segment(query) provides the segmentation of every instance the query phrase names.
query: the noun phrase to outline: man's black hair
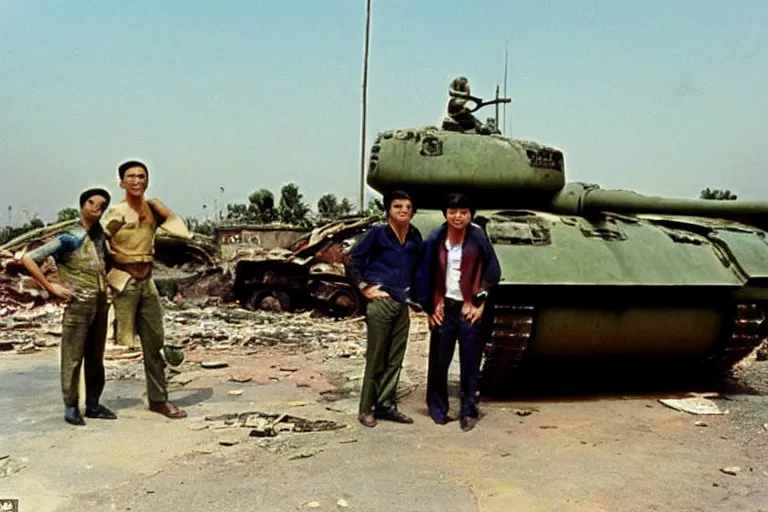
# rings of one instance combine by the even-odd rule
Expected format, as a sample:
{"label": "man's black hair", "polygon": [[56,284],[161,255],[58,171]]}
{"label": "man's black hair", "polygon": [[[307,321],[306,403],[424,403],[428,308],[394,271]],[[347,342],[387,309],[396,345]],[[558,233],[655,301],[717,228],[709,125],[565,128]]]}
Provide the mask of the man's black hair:
{"label": "man's black hair", "polygon": [[474,218],[476,210],[472,201],[468,196],[460,193],[453,193],[446,196],[442,209],[444,217],[447,213],[447,209],[452,208],[466,208],[470,209],[471,218]]}
{"label": "man's black hair", "polygon": [[133,160],[122,163],[118,168],[118,173],[120,180],[123,180],[127,170],[134,167],[140,167],[144,169],[146,173],[148,179],[149,171],[146,165],[142,162]]}
{"label": "man's black hair", "polygon": [[391,205],[394,200],[401,199],[410,200],[412,207],[412,212],[415,213],[415,206],[411,197],[408,193],[402,190],[394,190],[383,195],[383,200],[384,212],[386,216],[388,216]]}
{"label": "man's black hair", "polygon": [[91,188],[82,192],[79,198],[79,204],[81,209],[86,201],[91,197],[95,195],[101,195],[105,200],[102,209],[105,210],[108,206],[111,200],[111,196],[107,190],[102,188]]}

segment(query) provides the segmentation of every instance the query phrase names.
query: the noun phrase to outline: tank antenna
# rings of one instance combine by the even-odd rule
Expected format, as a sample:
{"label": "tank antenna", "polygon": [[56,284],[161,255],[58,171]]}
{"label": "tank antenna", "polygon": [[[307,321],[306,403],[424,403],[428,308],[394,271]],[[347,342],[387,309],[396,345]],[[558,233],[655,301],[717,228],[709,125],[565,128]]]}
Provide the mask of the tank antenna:
{"label": "tank antenna", "polygon": [[370,20],[371,0],[366,0],[366,19],[365,32],[364,53],[363,66],[362,89],[362,109],[361,132],[360,176],[359,205],[360,215],[364,212],[365,206],[364,202],[365,196],[365,155],[366,133],[367,86],[368,63],[369,47]]}
{"label": "tank antenna", "polygon": [[[505,43],[505,56],[504,73],[503,96],[505,98],[507,98],[507,86],[508,64],[508,40]],[[507,133],[507,123],[506,104],[505,102],[502,108],[502,113],[504,124],[503,128],[505,136]]]}

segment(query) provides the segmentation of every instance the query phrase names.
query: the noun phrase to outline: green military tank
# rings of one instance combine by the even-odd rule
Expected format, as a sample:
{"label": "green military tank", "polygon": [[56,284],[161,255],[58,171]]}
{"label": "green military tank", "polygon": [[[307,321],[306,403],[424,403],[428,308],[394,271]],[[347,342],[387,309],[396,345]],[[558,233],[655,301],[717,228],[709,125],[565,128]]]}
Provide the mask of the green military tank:
{"label": "green military tank", "polygon": [[[657,362],[691,363],[698,367],[726,373],[755,349],[765,336],[764,310],[768,296],[768,202],[724,201],[651,197],[628,191],[602,189],[596,184],[566,183],[563,151],[546,145],[502,136],[491,121],[485,125],[474,120],[461,126],[449,117],[442,126],[397,129],[380,133],[372,148],[366,182],[380,193],[402,188],[411,194],[418,209],[413,221],[425,237],[444,221],[440,208],[447,193],[459,191],[472,197],[478,208],[475,222],[483,228],[494,246],[502,268],[501,282],[489,296],[488,328],[492,331],[482,362],[481,389],[484,393],[505,387],[531,361],[619,358]],[[473,100],[479,108],[509,99],[487,101],[453,90],[451,95]]]}

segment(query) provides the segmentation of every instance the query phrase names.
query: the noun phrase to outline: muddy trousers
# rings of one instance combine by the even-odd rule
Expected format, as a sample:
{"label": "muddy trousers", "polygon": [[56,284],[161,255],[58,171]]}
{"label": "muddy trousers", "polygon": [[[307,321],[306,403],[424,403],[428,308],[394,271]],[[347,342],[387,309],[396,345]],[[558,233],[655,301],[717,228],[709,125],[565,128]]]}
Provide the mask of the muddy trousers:
{"label": "muddy trousers", "polygon": [[164,339],[163,311],[158,291],[151,277],[140,281],[131,278],[122,291],[114,290],[114,307],[118,333],[128,331],[137,333],[141,342],[148,397],[151,402],[167,402],[167,385],[165,375],[166,364],[162,354]]}
{"label": "muddy trousers", "polygon": [[410,320],[407,305],[390,298],[384,298],[368,302],[366,312],[367,337],[366,362],[360,398],[359,413],[370,412],[374,406],[377,412],[389,410],[396,406],[396,391],[406,350]]}
{"label": "muddy trousers", "polygon": [[457,337],[459,344],[460,374],[460,396],[461,402],[460,417],[469,416],[478,417],[476,393],[478,389],[479,372],[484,343],[478,321],[474,326],[461,314],[462,302],[456,301],[446,298],[443,325],[431,329],[427,383],[427,403],[430,415],[436,421],[440,421],[448,414],[449,407],[447,385],[449,367],[453,358]]}
{"label": "muddy trousers", "polygon": [[86,402],[87,407],[97,405],[105,384],[104,353],[107,330],[107,314],[108,310],[106,295],[102,293],[95,296],[76,300],[68,304],[63,312],[60,367],[61,390],[65,407],[77,407],[79,400],[79,381],[82,364],[84,367]]}

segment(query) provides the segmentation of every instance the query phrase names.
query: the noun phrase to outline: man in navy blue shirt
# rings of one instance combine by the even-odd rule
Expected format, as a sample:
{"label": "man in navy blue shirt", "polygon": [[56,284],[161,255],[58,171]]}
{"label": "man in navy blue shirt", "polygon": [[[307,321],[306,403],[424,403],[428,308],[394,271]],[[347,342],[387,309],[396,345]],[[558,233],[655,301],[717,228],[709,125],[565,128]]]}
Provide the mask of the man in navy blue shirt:
{"label": "man in navy blue shirt", "polygon": [[412,419],[398,410],[396,403],[396,390],[405,354],[410,323],[407,300],[413,286],[414,275],[423,245],[421,233],[410,222],[414,212],[413,203],[409,195],[402,191],[395,191],[385,195],[383,199],[387,223],[373,226],[363,237],[350,253],[350,259],[347,263],[347,271],[368,301],[366,309],[367,340],[366,363],[359,405],[359,422],[365,426],[374,428],[379,418],[402,423],[413,423]]}

